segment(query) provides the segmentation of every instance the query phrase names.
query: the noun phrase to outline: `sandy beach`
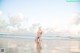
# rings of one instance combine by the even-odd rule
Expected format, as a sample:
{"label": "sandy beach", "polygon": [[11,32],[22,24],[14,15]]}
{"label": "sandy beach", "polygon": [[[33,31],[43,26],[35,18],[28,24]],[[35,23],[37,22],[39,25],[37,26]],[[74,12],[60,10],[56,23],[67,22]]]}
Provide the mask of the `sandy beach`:
{"label": "sandy beach", "polygon": [[[0,40],[0,49],[4,49],[4,52],[7,53],[36,53],[36,48],[34,39],[28,38],[12,38],[6,37],[8,38],[4,37],[1,37]],[[41,45],[42,47],[41,53],[73,53],[80,52],[80,45],[79,41],[75,40],[62,40],[58,39],[60,40],[54,39],[42,39]]]}
{"label": "sandy beach", "polygon": [[0,0],[0,53],[80,53],[80,0]]}

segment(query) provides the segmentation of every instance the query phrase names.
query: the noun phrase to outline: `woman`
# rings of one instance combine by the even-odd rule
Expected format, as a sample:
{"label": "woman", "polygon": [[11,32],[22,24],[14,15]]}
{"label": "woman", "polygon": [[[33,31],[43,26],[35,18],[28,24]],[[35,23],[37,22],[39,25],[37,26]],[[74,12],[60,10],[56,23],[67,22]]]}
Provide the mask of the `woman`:
{"label": "woman", "polygon": [[36,45],[37,53],[41,53],[41,48],[42,50],[41,43],[41,39],[42,31],[41,27],[39,27],[36,35],[36,39],[35,42],[36,40]]}
{"label": "woman", "polygon": [[36,40],[40,41],[39,40],[41,39],[42,31],[41,27],[39,27],[36,35]]}

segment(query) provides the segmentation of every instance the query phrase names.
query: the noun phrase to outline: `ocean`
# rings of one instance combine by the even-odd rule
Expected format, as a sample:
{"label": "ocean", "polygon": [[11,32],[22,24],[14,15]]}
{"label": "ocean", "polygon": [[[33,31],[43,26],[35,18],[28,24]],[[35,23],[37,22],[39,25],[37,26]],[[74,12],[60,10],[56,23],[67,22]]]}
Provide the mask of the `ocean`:
{"label": "ocean", "polygon": [[[57,39],[61,40],[65,39],[63,40],[72,40],[72,39],[76,40],[80,40],[80,37],[76,37],[66,36],[67,35],[63,36],[51,35],[46,36],[44,35],[40,38],[44,39],[48,39],[48,40],[52,39],[56,39],[57,41]],[[34,34],[32,35],[24,35],[12,34],[0,34],[0,37],[4,37],[8,38],[6,37],[11,38],[24,38],[35,39],[35,35]]]}

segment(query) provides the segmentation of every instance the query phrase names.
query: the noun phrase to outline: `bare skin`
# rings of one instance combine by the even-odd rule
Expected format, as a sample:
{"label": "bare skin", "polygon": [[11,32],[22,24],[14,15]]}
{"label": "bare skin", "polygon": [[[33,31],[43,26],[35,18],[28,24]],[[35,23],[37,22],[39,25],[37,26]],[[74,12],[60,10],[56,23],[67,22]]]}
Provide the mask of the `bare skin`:
{"label": "bare skin", "polygon": [[42,49],[41,45],[41,41],[36,41],[36,47],[37,53],[41,53],[41,49]]}
{"label": "bare skin", "polygon": [[41,27],[39,27],[36,35],[37,35],[35,40],[36,44],[36,47],[37,53],[41,53],[41,48],[42,50],[41,43],[41,39],[40,39],[42,34],[42,30]]}

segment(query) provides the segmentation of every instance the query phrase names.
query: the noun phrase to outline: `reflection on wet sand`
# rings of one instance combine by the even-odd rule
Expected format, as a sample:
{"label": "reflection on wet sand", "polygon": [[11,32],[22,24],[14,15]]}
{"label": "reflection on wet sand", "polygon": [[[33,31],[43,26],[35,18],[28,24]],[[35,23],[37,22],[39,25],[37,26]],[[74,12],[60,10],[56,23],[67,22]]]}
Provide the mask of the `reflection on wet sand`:
{"label": "reflection on wet sand", "polygon": [[[80,53],[80,41],[77,40],[56,40],[54,39],[54,40],[44,40],[43,38],[42,41],[41,40],[38,40],[34,42],[34,39],[26,39],[24,38],[24,39],[23,38],[0,38],[0,49],[4,49],[5,53]],[[35,46],[36,46],[36,49]],[[34,44],[34,43],[36,43]],[[35,45],[35,44],[37,44]],[[0,53],[1,53],[1,52]]]}

